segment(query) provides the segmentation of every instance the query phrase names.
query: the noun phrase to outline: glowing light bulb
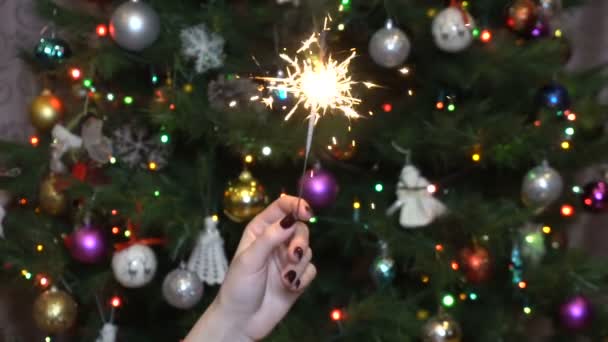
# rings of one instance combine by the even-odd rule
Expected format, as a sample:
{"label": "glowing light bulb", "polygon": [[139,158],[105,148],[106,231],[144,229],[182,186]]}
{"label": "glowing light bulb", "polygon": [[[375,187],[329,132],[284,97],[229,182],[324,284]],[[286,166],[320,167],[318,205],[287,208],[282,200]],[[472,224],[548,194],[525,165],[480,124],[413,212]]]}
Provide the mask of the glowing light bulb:
{"label": "glowing light bulb", "polygon": [[156,163],[152,161],[153,162],[149,162],[148,166],[149,170],[153,171],[157,170],[158,166]]}
{"label": "glowing light bulb", "polygon": [[170,138],[169,139],[169,135],[165,134],[162,134],[160,138],[160,141],[165,144],[169,142]]}
{"label": "glowing light bulb", "polygon": [[36,136],[32,136],[30,139],[30,144],[35,147],[37,147],[39,143],[39,138]]}
{"label": "glowing light bulb", "polygon": [[96,32],[99,37],[104,37],[107,35],[108,31],[108,29],[106,25],[104,24],[98,24],[96,28]]}
{"label": "glowing light bulb", "polygon": [[382,105],[382,108],[384,112],[388,112],[387,113],[392,111],[393,107],[390,103],[386,103]]}
{"label": "glowing light bulb", "polygon": [[526,306],[523,308],[523,312],[527,315],[530,315],[532,313],[532,309],[530,307]]}
{"label": "glowing light bulb", "polygon": [[436,244],[435,246],[435,250],[438,252],[442,252],[444,249],[443,245],[439,244]]}
{"label": "glowing light bulb", "polygon": [[342,23],[338,25],[338,29],[339,31],[343,31],[345,29],[345,25]]}
{"label": "glowing light bulb", "polygon": [[427,192],[431,194],[432,194],[436,193],[437,189],[437,186],[433,184],[429,184],[427,187]]}
{"label": "glowing light bulb", "polygon": [[378,183],[376,184],[375,184],[374,188],[376,192],[382,192],[384,188],[383,189],[383,184],[379,183]]}
{"label": "glowing light bulb", "polygon": [[474,153],[471,158],[475,162],[479,162],[481,159],[481,155],[478,153]]}
{"label": "glowing light bulb", "polygon": [[342,310],[338,309],[334,309],[333,311],[332,309],[330,316],[332,320],[337,322],[343,320],[343,314]]}
{"label": "glowing light bulb", "polygon": [[129,230],[125,230],[124,235],[124,236],[128,238],[131,237],[131,231]]}
{"label": "glowing light bulb", "polygon": [[453,103],[450,103],[447,107],[448,111],[452,112],[455,111],[456,107]]}
{"label": "glowing light bulb", "polygon": [[451,268],[455,271],[457,271],[459,269],[459,265],[456,261],[452,261],[450,265]]}
{"label": "glowing light bulb", "polygon": [[112,230],[111,230],[114,235],[116,235],[120,233],[120,228],[116,226],[112,227]]}
{"label": "glowing light bulb", "polygon": [[315,217],[311,217],[309,220],[309,222],[313,224],[317,222],[319,220]]}
{"label": "glowing light bulb", "polygon": [[521,281],[518,283],[518,287],[521,289],[525,289],[527,287],[527,283],[525,281]]}
{"label": "glowing light bulb", "polygon": [[442,304],[446,307],[452,307],[455,303],[455,299],[451,294],[447,294],[443,296],[442,300]]}
{"label": "glowing light bulb", "polygon": [[443,110],[445,105],[444,106],[444,102],[440,101],[439,100],[436,104],[436,108],[439,110]]}
{"label": "glowing light bulb", "polygon": [[356,209],[360,209],[361,207],[361,203],[359,201],[355,201],[353,204],[353,208]]}
{"label": "glowing light bulb", "polygon": [[254,161],[254,159],[252,155],[246,155],[244,159],[245,163],[250,164]]}
{"label": "glowing light bulb", "polygon": [[542,229],[543,233],[546,234],[550,234],[552,230],[550,226],[544,226]]}
{"label": "glowing light bulb", "polygon": [[119,308],[122,304],[122,301],[120,297],[116,296],[115,296],[111,298],[110,302],[111,306],[115,308]]}
{"label": "glowing light bulb", "polygon": [[570,217],[574,215],[574,207],[568,204],[567,204],[562,205],[560,212],[561,211],[562,216],[566,217]]}
{"label": "glowing light bulb", "polygon": [[82,74],[81,70],[77,68],[71,68],[69,72],[70,75],[73,80],[77,80],[81,78]]}
{"label": "glowing light bulb", "polygon": [[567,150],[571,148],[571,146],[570,142],[566,141],[563,141],[560,146],[561,146],[562,149]]}
{"label": "glowing light bulb", "polygon": [[264,146],[262,149],[262,154],[265,156],[270,156],[272,152],[272,151],[271,147],[267,146]]}
{"label": "glowing light bulb", "polygon": [[161,191],[158,190],[154,191],[154,195],[155,197],[159,197],[160,196],[160,192]]}
{"label": "glowing light bulb", "polygon": [[133,97],[129,96],[125,96],[123,100],[124,104],[129,105],[133,104],[134,100]]}
{"label": "glowing light bulb", "polygon": [[36,251],[40,253],[41,252],[43,252],[44,248],[45,247],[41,244],[38,244],[36,247]]}

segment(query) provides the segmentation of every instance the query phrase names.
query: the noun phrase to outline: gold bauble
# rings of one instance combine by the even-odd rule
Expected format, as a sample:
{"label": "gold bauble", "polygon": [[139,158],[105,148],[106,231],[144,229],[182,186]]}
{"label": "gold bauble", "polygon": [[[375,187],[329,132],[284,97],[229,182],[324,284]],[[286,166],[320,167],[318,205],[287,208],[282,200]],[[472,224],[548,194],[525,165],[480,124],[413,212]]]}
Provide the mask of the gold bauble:
{"label": "gold bauble", "polygon": [[55,186],[56,178],[54,175],[50,175],[50,176],[41,182],[40,189],[39,198],[40,202],[40,206],[47,214],[54,215],[59,215],[65,210],[67,202],[65,194],[57,190]]}
{"label": "gold bauble", "polygon": [[33,317],[38,327],[45,332],[52,334],[66,332],[74,323],[77,316],[77,304],[69,294],[55,288],[51,288],[40,295],[36,300],[34,304]]}
{"label": "gold bauble", "polygon": [[444,313],[432,318],[426,322],[422,329],[422,342],[460,342],[462,338],[462,332],[460,326],[450,315]]}
{"label": "gold bauble", "polygon": [[34,99],[30,109],[30,118],[32,125],[40,131],[47,131],[53,128],[56,123],[60,120],[62,116],[63,106],[61,102],[57,97],[53,96],[49,90],[44,90],[41,95]]}
{"label": "gold bauble", "polygon": [[245,170],[240,175],[238,179],[229,182],[224,194],[224,213],[232,220],[239,223],[247,221],[254,217],[264,209],[268,201],[265,192],[264,187],[253,177],[249,171]]}

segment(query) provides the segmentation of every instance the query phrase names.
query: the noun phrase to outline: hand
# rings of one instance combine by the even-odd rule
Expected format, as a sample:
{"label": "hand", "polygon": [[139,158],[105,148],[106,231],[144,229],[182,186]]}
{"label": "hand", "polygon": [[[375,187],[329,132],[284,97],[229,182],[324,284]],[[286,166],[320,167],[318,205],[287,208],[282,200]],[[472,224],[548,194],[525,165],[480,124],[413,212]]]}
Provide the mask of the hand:
{"label": "hand", "polygon": [[244,232],[225,280],[214,302],[188,335],[185,342],[195,342],[202,341],[204,336],[205,342],[229,342],[259,340],[270,333],[316,276],[316,267],[311,262],[312,252],[309,246],[309,228],[301,221],[308,221],[313,215],[306,201],[290,196],[282,196],[251,221]]}

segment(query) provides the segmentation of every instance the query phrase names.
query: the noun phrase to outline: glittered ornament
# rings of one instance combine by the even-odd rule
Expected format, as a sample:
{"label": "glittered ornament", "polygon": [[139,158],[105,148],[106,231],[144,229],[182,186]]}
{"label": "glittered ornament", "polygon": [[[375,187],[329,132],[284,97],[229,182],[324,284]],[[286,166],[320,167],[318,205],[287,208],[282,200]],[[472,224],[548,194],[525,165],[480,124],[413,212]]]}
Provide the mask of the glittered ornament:
{"label": "glittered ornament", "polygon": [[314,209],[319,209],[327,207],[333,204],[337,197],[339,189],[337,182],[333,175],[328,171],[324,169],[318,164],[316,166],[305,173],[299,181],[299,185],[302,190],[302,196]]}
{"label": "glittered ornament", "polygon": [[203,73],[209,70],[221,67],[223,65],[225,57],[224,50],[224,39],[217,33],[209,31],[204,23],[184,29],[180,32],[180,36],[182,45],[182,54],[187,57],[195,60],[195,69],[197,73]]}
{"label": "glittered ornament", "polygon": [[542,164],[534,168],[527,173],[523,181],[522,190],[522,199],[525,205],[531,208],[535,208],[538,210],[542,210],[560,197],[563,187],[563,182],[562,178],[558,172],[549,166],[548,162],[544,161]]}
{"label": "glittered ornament", "polygon": [[59,191],[56,187],[57,177],[52,174],[45,179],[41,182],[39,193],[40,206],[43,211],[50,215],[56,216],[62,214],[65,210],[67,205],[67,201],[66,196],[63,192]]}
{"label": "glittered ornament", "polygon": [[436,46],[444,51],[454,53],[463,51],[470,46],[473,41],[473,35],[472,31],[475,27],[474,19],[465,9],[454,6],[450,6],[439,13],[435,17],[432,24],[432,32]]}
{"label": "glittered ornament", "polygon": [[489,253],[486,248],[479,246],[472,247],[468,247],[463,249],[460,254],[463,267],[467,280],[472,283],[481,283],[489,279],[491,272],[491,261]]}
{"label": "glittered ornament", "polygon": [[388,20],[384,28],[381,29],[374,33],[369,43],[369,53],[374,62],[379,65],[386,68],[392,68],[397,67],[404,63],[410,53],[411,45],[409,39],[403,31],[395,27],[392,20]]}
{"label": "glittered ornament", "polygon": [[43,37],[39,41],[35,48],[34,53],[37,60],[44,63],[49,64],[54,64],[62,62],[67,59],[71,57],[72,54],[71,49],[66,41],[59,38],[47,37],[49,38]]}
{"label": "glittered ornament", "polygon": [[142,287],[149,283],[154,277],[157,267],[157,259],[155,253],[149,246],[142,244],[133,244],[125,249],[115,252],[112,259],[112,268],[115,279],[123,286],[129,288],[137,288]]}
{"label": "glittered ornament", "polygon": [[34,303],[33,314],[36,325],[42,330],[47,333],[53,334],[62,333],[66,331],[73,326],[77,316],[77,305],[73,298],[67,293],[54,287],[40,294]]}
{"label": "glittered ornament", "polygon": [[537,23],[538,19],[538,9],[536,3],[532,0],[515,0],[513,4],[508,8],[507,19],[507,26],[516,33],[524,35],[528,35]]}
{"label": "glittered ornament", "polygon": [[559,111],[563,111],[569,109],[570,105],[570,98],[567,89],[563,86],[557,83],[552,83],[542,87],[539,91],[538,96],[538,101],[541,107],[553,110]]}
{"label": "glittered ornament", "polygon": [[148,47],[156,41],[160,33],[160,20],[156,11],[143,1],[133,0],[129,0],[116,8],[111,17],[109,29],[111,36],[119,46],[125,49],[133,51],[140,51]]}
{"label": "glittered ornament", "polygon": [[33,126],[38,130],[42,132],[48,131],[53,128],[58,121],[62,118],[63,110],[63,105],[59,98],[53,96],[49,90],[43,90],[41,94],[33,100],[30,109],[30,120]]}
{"label": "glittered ornament", "polygon": [[388,285],[392,282],[395,277],[396,273],[396,265],[395,260],[391,257],[389,253],[387,244],[384,242],[380,242],[380,255],[373,260],[370,270],[370,274],[375,283],[379,287],[383,287]]}
{"label": "glittered ornament", "polygon": [[195,306],[200,300],[203,294],[203,284],[196,273],[190,271],[185,268],[185,265],[181,265],[180,267],[168,273],[163,282],[162,291],[164,299],[171,305],[179,309],[189,309]]}
{"label": "glittered ornament", "polygon": [[584,186],[582,195],[581,196],[583,207],[589,211],[597,213],[600,212],[604,212],[608,206],[608,184],[604,181],[593,181]]}
{"label": "glittered ornament", "polygon": [[576,296],[571,298],[570,298],[560,306],[559,314],[561,325],[567,329],[576,331],[588,327],[592,319],[592,309],[591,304],[588,299],[582,296]]}
{"label": "glittered ornament", "polygon": [[237,179],[229,182],[227,188],[225,189],[223,198],[224,212],[231,220],[238,223],[245,222],[253,218],[265,208],[268,202],[264,186],[257,181],[248,170],[244,170]]}
{"label": "glittered ornament", "polygon": [[71,254],[74,259],[80,262],[90,264],[100,262],[105,257],[107,245],[106,240],[101,231],[92,225],[85,225],[71,234],[67,244]]}
{"label": "glittered ornament", "polygon": [[423,342],[460,342],[462,338],[462,331],[460,325],[449,315],[445,313],[441,313],[441,314],[428,320],[423,327],[421,337]]}

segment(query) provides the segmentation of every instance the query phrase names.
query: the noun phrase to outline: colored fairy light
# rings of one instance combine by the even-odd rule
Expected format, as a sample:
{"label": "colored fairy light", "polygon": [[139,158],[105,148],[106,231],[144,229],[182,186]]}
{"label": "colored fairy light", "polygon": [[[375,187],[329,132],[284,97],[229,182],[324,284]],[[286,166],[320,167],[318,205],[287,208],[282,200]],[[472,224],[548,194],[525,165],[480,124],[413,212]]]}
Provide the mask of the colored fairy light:
{"label": "colored fairy light", "polygon": [[459,265],[458,262],[454,261],[452,261],[450,265],[451,268],[455,271],[456,271],[459,269]]}
{"label": "colored fairy light", "polygon": [[425,284],[429,283],[430,281],[430,277],[427,275],[422,275],[421,278],[421,282]]}
{"label": "colored fairy light", "polygon": [[120,228],[116,226],[113,226],[111,232],[112,230],[112,234],[116,235],[120,233]]}
{"label": "colored fairy light", "polygon": [[441,110],[443,110],[445,105],[444,106],[444,102],[440,101],[439,100],[436,104],[436,109]]}
{"label": "colored fairy light", "polygon": [[83,80],[83,85],[85,88],[89,88],[92,87],[93,83],[92,80],[87,78]]}
{"label": "colored fairy light", "polygon": [[455,111],[456,107],[453,103],[451,103],[447,106],[447,110],[451,112]]}
{"label": "colored fairy light", "polygon": [[70,75],[73,80],[77,80],[81,78],[82,74],[81,70],[77,68],[71,68],[69,72]]}
{"label": "colored fairy light", "polygon": [[265,156],[270,156],[272,152],[272,151],[271,147],[267,146],[264,146],[262,149],[262,154]]}
{"label": "colored fairy light", "polygon": [[28,201],[26,198],[22,198],[19,200],[19,204],[23,206],[27,205]]}
{"label": "colored fairy light", "polygon": [[115,98],[114,94],[112,93],[108,93],[106,96],[107,101],[111,101],[110,102],[114,100]]}
{"label": "colored fairy light", "polygon": [[314,224],[315,223],[319,220],[315,217],[311,217],[309,220],[309,222]]}
{"label": "colored fairy light", "polygon": [[481,32],[480,39],[483,43],[489,43],[492,39],[492,33],[488,30],[486,29]]}
{"label": "colored fairy light", "polygon": [[43,288],[48,286],[50,282],[48,278],[45,276],[40,276],[38,280],[38,284]]}
{"label": "colored fairy light", "polygon": [[570,121],[575,121],[576,119],[576,114],[574,113],[570,113],[567,115],[567,119]]}
{"label": "colored fairy light", "polygon": [[477,38],[478,37],[480,36],[480,32],[481,32],[478,28],[474,28],[471,33],[472,33],[473,37]]}
{"label": "colored fairy light", "polygon": [[427,192],[431,194],[432,194],[436,193],[437,189],[437,186],[433,184],[429,184],[427,187]]}
{"label": "colored fairy light", "polygon": [[107,36],[108,30],[107,26],[104,24],[98,24],[96,28],[96,32],[99,37],[103,37]]}
{"label": "colored fairy light", "polygon": [[160,195],[160,191],[159,190],[155,190],[154,192],[154,196],[157,197],[161,196]]}
{"label": "colored fairy light", "polygon": [[567,150],[571,148],[571,146],[570,142],[566,141],[563,141],[560,145],[562,149]]}
{"label": "colored fairy light", "polygon": [[477,300],[478,296],[476,293],[472,292],[469,295],[469,299],[474,301]]}
{"label": "colored fairy light", "polygon": [[420,309],[422,310],[418,310],[416,314],[417,319],[423,321],[421,320],[425,320],[429,318],[430,314],[428,310]]}
{"label": "colored fairy light", "polygon": [[525,281],[521,281],[518,283],[518,287],[521,289],[523,289],[527,288],[527,283]]}
{"label": "colored fairy light", "polygon": [[175,111],[176,107],[174,103],[172,103],[169,105],[169,109],[173,111],[174,109]]}
{"label": "colored fairy light", "polygon": [[30,137],[30,144],[35,147],[37,147],[39,143],[39,138],[37,136],[34,136]]}
{"label": "colored fairy light", "polygon": [[125,96],[123,100],[124,104],[129,105],[131,105],[134,101],[133,97],[129,96]]}
{"label": "colored fairy light", "polygon": [[387,113],[392,111],[393,107],[390,103],[386,103],[382,105],[382,108],[384,112],[388,112]]}
{"label": "colored fairy light", "polygon": [[148,169],[152,171],[153,171],[157,170],[158,166],[156,162],[152,161],[148,163]]}
{"label": "colored fairy light", "polygon": [[564,132],[566,132],[564,133],[570,136],[574,135],[575,131],[573,127],[567,127]]}
{"label": "colored fairy light", "polygon": [[184,92],[188,93],[192,93],[194,90],[194,86],[190,83],[186,83],[183,87]]}
{"label": "colored fairy light", "polygon": [[343,314],[342,310],[338,309],[335,309],[331,311],[330,316],[332,320],[338,322],[338,321],[342,321],[343,319],[344,314]]}
{"label": "colored fairy light", "polygon": [[213,214],[215,215],[212,215],[212,218],[213,222],[218,222],[219,220],[219,216],[217,214]]}
{"label": "colored fairy light", "polygon": [[159,78],[158,75],[154,74],[153,76],[152,74],[151,81],[153,85],[154,83],[154,85],[158,83],[159,82]]}
{"label": "colored fairy light", "polygon": [[249,155],[246,155],[244,159],[245,163],[250,164],[254,161],[254,159],[252,155],[248,154]]}
{"label": "colored fairy light", "polygon": [[523,312],[527,315],[530,315],[532,313],[532,309],[528,306],[526,306],[523,308]]}
{"label": "colored fairy light", "polygon": [[342,23],[338,25],[338,29],[339,31],[343,31],[345,29],[345,25]]}
{"label": "colored fairy light", "polygon": [[120,297],[118,296],[113,296],[110,301],[110,305],[115,308],[119,308],[122,304],[122,301]]}
{"label": "colored fairy light", "polygon": [[466,293],[460,293],[459,298],[462,301],[466,300],[468,297]]}
{"label": "colored fairy light", "polygon": [[478,153],[474,153],[471,158],[475,162],[479,162],[481,159],[481,155]]}
{"label": "colored fairy light", "polygon": [[550,234],[552,232],[552,228],[549,226],[545,226],[542,228],[542,232],[545,234]]}
{"label": "colored fairy light", "polygon": [[399,72],[404,75],[408,75],[410,72],[410,68],[406,67],[401,67],[403,68],[399,69]]}
{"label": "colored fairy light", "polygon": [[438,252],[442,252],[444,249],[443,245],[441,244],[436,244],[435,246],[435,250]]}
{"label": "colored fairy light", "polygon": [[131,235],[131,231],[129,230],[125,230],[124,235],[125,237],[129,238]]}
{"label": "colored fairy light", "polygon": [[355,201],[354,203],[353,201],[353,208],[356,209],[360,209],[361,207],[361,203],[359,201]]}
{"label": "colored fairy light", "polygon": [[454,296],[450,294],[447,294],[443,296],[442,300],[442,304],[446,307],[451,307],[455,304],[455,300]]}
{"label": "colored fairy light", "polygon": [[40,253],[41,251],[42,253],[44,249],[44,245],[40,244],[39,243],[36,247],[36,251]]}
{"label": "colored fairy light", "polygon": [[561,38],[563,34],[561,30],[560,29],[556,29],[554,32],[554,36],[557,38]]}
{"label": "colored fairy light", "polygon": [[582,191],[581,187],[579,186],[573,186],[572,189],[573,192],[578,194],[579,193],[583,192]]}
{"label": "colored fairy light", "polygon": [[560,211],[563,217],[570,217],[574,215],[574,207],[568,204],[563,204]]}
{"label": "colored fairy light", "polygon": [[378,192],[382,192],[384,188],[382,183],[376,183],[374,187],[375,191]]}
{"label": "colored fairy light", "polygon": [[111,215],[114,216],[118,215],[118,210],[114,209],[112,210],[111,211]]}
{"label": "colored fairy light", "polygon": [[162,134],[160,138],[160,141],[165,144],[169,142],[170,139],[168,134]]}

